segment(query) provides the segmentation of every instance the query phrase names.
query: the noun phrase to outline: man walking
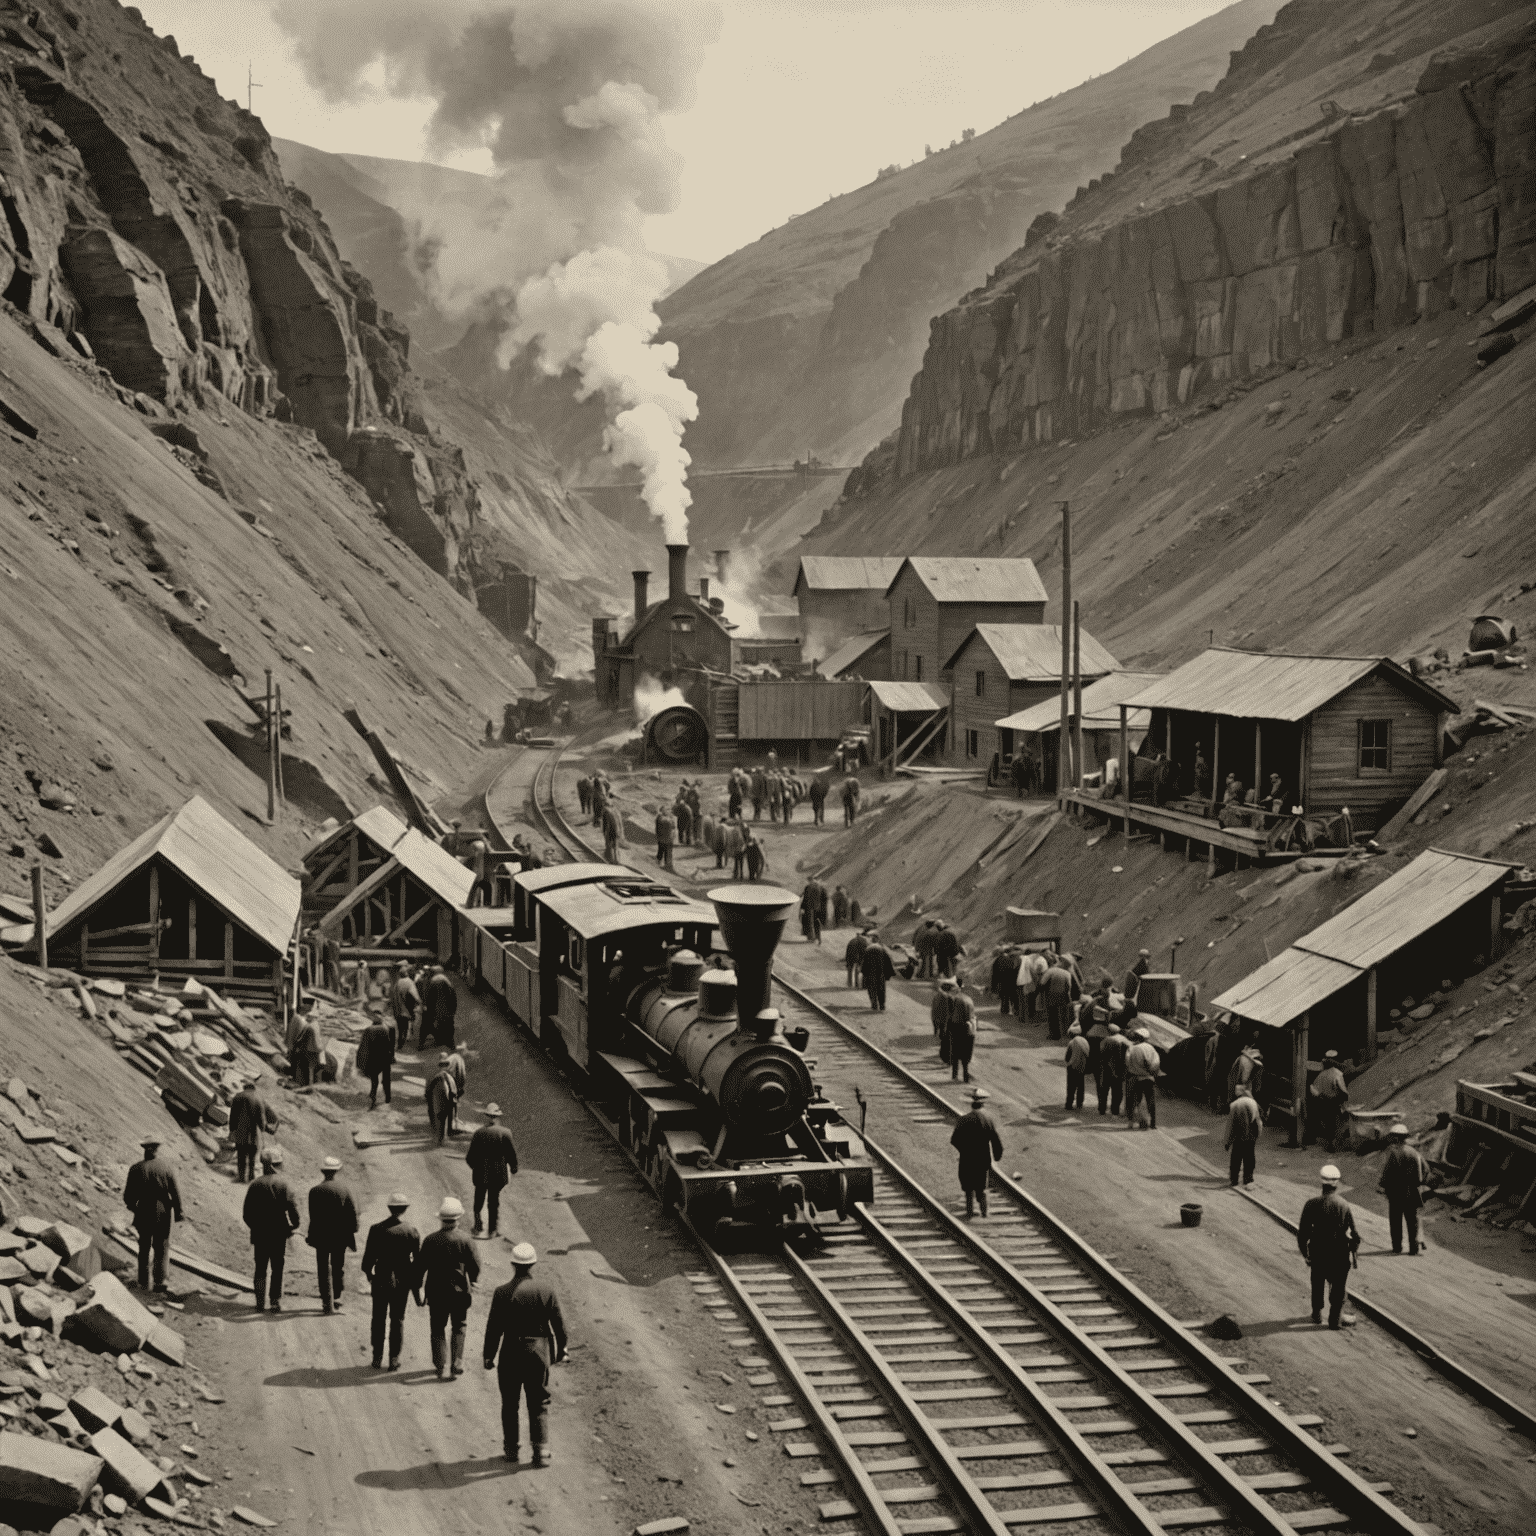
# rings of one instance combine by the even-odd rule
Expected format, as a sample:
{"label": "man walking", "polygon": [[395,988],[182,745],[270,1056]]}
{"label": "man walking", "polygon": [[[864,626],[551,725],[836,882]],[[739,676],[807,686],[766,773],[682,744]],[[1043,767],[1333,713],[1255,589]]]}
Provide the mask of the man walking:
{"label": "man walking", "polygon": [[435,964],[425,989],[422,1030],[420,1046],[425,1049],[429,1032],[433,1040],[440,1048],[451,1050],[455,1044],[456,1028],[457,994],[452,981],[441,964]]}
{"label": "man walking", "polygon": [[861,959],[861,970],[864,987],[869,997],[872,1011],[886,1011],[887,983],[896,972],[890,954],[875,936],[871,935],[870,942]]}
{"label": "man walking", "polygon": [[390,995],[397,1036],[397,1050],[405,1049],[422,1003],[421,997],[408,964],[402,964],[397,970],[390,991]]}
{"label": "man walking", "polygon": [[342,1166],[338,1158],[329,1155],[322,1164],[322,1181],[311,1188],[308,1195],[309,1229],[305,1241],[315,1251],[323,1316],[342,1310],[345,1258],[348,1250],[355,1250],[359,1221],[350,1190],[336,1178]]}
{"label": "man walking", "polygon": [[1088,1041],[1084,1036],[1080,1025],[1074,1023],[1068,1029],[1065,1055],[1066,1071],[1066,1096],[1065,1109],[1069,1112],[1083,1107],[1087,1072],[1091,1051]]}
{"label": "man walking", "polygon": [[1044,974],[1042,989],[1045,1000],[1049,1036],[1051,1040],[1062,1040],[1072,1019],[1073,995],[1076,985],[1072,974],[1060,958],[1054,958]]}
{"label": "man walking", "polygon": [[1258,1102],[1261,1096],[1264,1067],[1262,1054],[1256,1044],[1251,1043],[1244,1047],[1229,1069],[1227,1080],[1227,1095],[1228,1101],[1235,1097],[1240,1086],[1248,1088],[1251,1098]]}
{"label": "man walking", "polygon": [[515,1464],[520,1456],[519,1398],[526,1400],[533,1466],[546,1467],[552,1458],[548,1445],[547,1418],[550,1366],[567,1360],[568,1342],[559,1302],[549,1285],[532,1278],[537,1255],[531,1243],[518,1243],[512,1251],[513,1277],[493,1294],[482,1353],[486,1371],[498,1366],[498,1385],[501,1397],[504,1458]]}
{"label": "man walking", "polygon": [[1098,1112],[1102,1116],[1107,1112],[1116,1118],[1120,1114],[1126,1077],[1126,1055],[1131,1042],[1112,1019],[1107,1025],[1107,1033],[1100,1050],[1096,1083],[1098,1098]]}
{"label": "man walking", "polygon": [[387,1325],[390,1371],[398,1370],[403,1344],[403,1327],[407,1298],[411,1291],[421,1243],[415,1227],[403,1219],[409,1203],[404,1194],[392,1193],[387,1199],[388,1218],[370,1227],[361,1263],[361,1271],[370,1284],[372,1299],[371,1343],[373,1368],[383,1368]]}
{"label": "man walking", "polygon": [[451,1127],[458,1098],[458,1092],[447,1052],[440,1054],[436,1071],[431,1079],[427,1082],[424,1095],[430,1124],[438,1146],[442,1146]]}
{"label": "man walking", "polygon": [[976,1010],[973,1000],[963,992],[954,978],[945,978],[942,983],[948,1003],[946,1024],[952,1079],[970,1082],[970,1065],[973,1057],[977,1030]]}
{"label": "man walking", "polygon": [[232,1097],[229,1106],[229,1135],[235,1146],[237,1157],[237,1183],[249,1183],[254,1176],[262,1133],[275,1132],[278,1123],[276,1115],[258,1093],[260,1075],[249,1078],[243,1088]]}
{"label": "man walking", "polygon": [[837,884],[831,898],[831,907],[832,913],[831,924],[832,928],[842,928],[848,924],[850,908],[849,897],[843,884]]}
{"label": "man walking", "polygon": [[1240,1085],[1230,1106],[1224,1144],[1230,1153],[1229,1175],[1231,1187],[1238,1187],[1240,1172],[1244,1186],[1252,1184],[1255,1171],[1256,1147],[1262,1128],[1260,1109],[1246,1085]]}
{"label": "man walking", "polygon": [[369,1078],[369,1111],[376,1109],[379,1087],[382,1078],[385,1104],[390,1104],[392,1100],[391,1072],[396,1052],[396,1036],[394,1028],[385,1023],[379,1004],[370,1009],[370,1022],[359,1038],[356,1053],[356,1065],[359,1075]]}
{"label": "man walking", "polygon": [[[454,1379],[463,1374],[463,1356],[473,1287],[481,1269],[470,1238],[458,1230],[457,1224],[463,1213],[462,1203],[450,1196],[443,1201],[438,1212],[441,1227],[422,1242],[412,1283],[419,1305],[425,1304],[429,1310],[432,1357],[439,1381],[447,1378],[450,1368]],[[449,1334],[451,1324],[451,1355]]]}
{"label": "man walking", "polygon": [[820,945],[822,927],[825,918],[827,898],[825,888],[813,875],[804,886],[800,907],[802,932],[807,941]]}
{"label": "man walking", "polygon": [[1403,1228],[1406,1223],[1409,1256],[1417,1256],[1422,1245],[1419,1236],[1419,1210],[1422,1202],[1421,1187],[1428,1181],[1429,1170],[1421,1154],[1407,1143],[1408,1128],[1403,1122],[1392,1124],[1389,1134],[1391,1144],[1383,1166],[1378,1187],[1387,1197],[1392,1250],[1394,1254],[1402,1254]]}
{"label": "man walking", "polygon": [[488,1205],[488,1236],[495,1237],[498,1232],[499,1204],[501,1192],[518,1169],[516,1150],[509,1130],[498,1123],[502,1112],[498,1104],[487,1104],[484,1112],[487,1122],[474,1132],[466,1154],[466,1161],[472,1172],[474,1191],[474,1209],[473,1235],[482,1233],[482,1211]]}
{"label": "man walking", "polygon": [[824,776],[819,773],[811,777],[808,788],[808,797],[812,808],[814,825],[824,825],[825,815],[825,804],[828,792],[828,785]]}
{"label": "man walking", "polygon": [[965,948],[961,943],[957,934],[949,926],[945,920],[940,919],[937,923],[933,946],[934,959],[939,975],[949,977],[957,976],[957,959],[966,953]]}
{"label": "man walking", "polygon": [[1349,1100],[1349,1094],[1343,1074],[1338,1065],[1338,1051],[1329,1050],[1324,1053],[1324,1066],[1310,1086],[1308,1092],[1315,1105],[1317,1113],[1316,1131],[1328,1153],[1334,1152],[1341,1119]]}
{"label": "man walking", "polygon": [[673,871],[673,849],[677,836],[677,822],[664,805],[658,812],[655,818],[655,829],[657,844],[657,863],[669,871]]}
{"label": "man walking", "polygon": [[[254,1253],[254,1276],[255,1310],[264,1311],[269,1293],[271,1311],[280,1312],[287,1244],[301,1222],[293,1189],[280,1174],[284,1155],[279,1147],[268,1147],[261,1152],[263,1174],[248,1186],[241,1217],[249,1230]],[[270,1273],[270,1293],[267,1284]]]}
{"label": "man walking", "polygon": [[845,817],[845,826],[853,826],[856,822],[862,786],[856,776],[849,775],[845,780],[840,793]]}
{"label": "man walking", "polygon": [[1137,1109],[1142,1102],[1146,1105],[1150,1129],[1156,1129],[1156,1080],[1161,1070],[1159,1052],[1151,1042],[1147,1028],[1138,1028],[1134,1033],[1134,1039],[1126,1054],[1126,1065],[1128,1086],[1126,1108],[1128,1122],[1135,1128]]}
{"label": "man walking", "polygon": [[869,945],[869,937],[862,931],[857,931],[850,939],[845,948],[845,964],[847,972],[847,987],[852,989],[859,985],[862,978],[862,962]]}
{"label": "man walking", "polygon": [[138,1285],[142,1291],[167,1292],[168,1242],[173,1221],[184,1220],[177,1178],[169,1165],[158,1157],[161,1140],[155,1136],[146,1136],[140,1141],[144,1157],[129,1169],[122,1196],[124,1204],[133,1214],[133,1224],[138,1234]]}
{"label": "man walking", "polygon": [[592,779],[583,773],[576,782],[580,810],[583,815],[590,814],[592,795]]}
{"label": "man walking", "polygon": [[494,906],[493,891],[490,876],[490,854],[488,846],[482,837],[476,837],[470,848],[470,864],[474,879],[466,904],[469,908],[481,905]]}
{"label": "man walking", "polygon": [[299,1086],[308,1086],[320,1081],[323,1050],[317,1023],[311,1014],[301,1017],[289,1054],[289,1058],[295,1083]]}
{"label": "man walking", "polygon": [[1329,1312],[1328,1327],[1334,1330],[1353,1325],[1354,1318],[1343,1319],[1349,1275],[1360,1240],[1349,1204],[1337,1193],[1341,1175],[1337,1167],[1329,1163],[1321,1169],[1321,1193],[1305,1202],[1298,1230],[1298,1249],[1311,1268],[1311,1319],[1314,1324],[1321,1324],[1325,1283],[1328,1289]]}
{"label": "man walking", "polygon": [[605,804],[599,817],[604,839],[604,856],[607,863],[619,864],[618,849],[622,839],[622,822],[619,815],[612,805]]}
{"label": "man walking", "polygon": [[951,1144],[958,1152],[958,1177],[966,1200],[966,1219],[972,1218],[977,1203],[984,1219],[988,1214],[988,1181],[992,1162],[1002,1156],[1003,1149],[996,1121],[982,1106],[990,1096],[984,1088],[976,1087],[971,1091],[971,1110],[959,1120],[952,1133]]}

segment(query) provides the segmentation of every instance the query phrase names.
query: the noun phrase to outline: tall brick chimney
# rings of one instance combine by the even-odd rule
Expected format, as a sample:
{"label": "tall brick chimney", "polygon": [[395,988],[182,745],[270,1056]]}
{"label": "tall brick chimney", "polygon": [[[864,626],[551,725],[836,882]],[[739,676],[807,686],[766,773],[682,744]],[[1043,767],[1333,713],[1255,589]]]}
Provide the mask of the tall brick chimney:
{"label": "tall brick chimney", "polygon": [[666,546],[669,563],[669,598],[674,602],[687,602],[686,582],[686,569],[689,546],[685,544],[670,544]]}

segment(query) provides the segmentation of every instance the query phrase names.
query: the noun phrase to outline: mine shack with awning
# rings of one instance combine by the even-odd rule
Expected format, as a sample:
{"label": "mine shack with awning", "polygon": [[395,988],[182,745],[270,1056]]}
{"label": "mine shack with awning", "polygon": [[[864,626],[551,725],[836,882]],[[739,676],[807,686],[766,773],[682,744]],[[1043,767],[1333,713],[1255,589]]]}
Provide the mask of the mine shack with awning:
{"label": "mine shack with awning", "polygon": [[1210,1010],[1227,1015],[1242,1036],[1258,1040],[1266,1062],[1262,1097],[1275,1114],[1292,1124],[1297,1142],[1304,1140],[1309,1086],[1328,1050],[1337,1050],[1345,1072],[1375,1060],[1380,1034],[1399,1027],[1391,1013],[1420,1002],[1448,979],[1458,979],[1489,964],[1502,949],[1503,893],[1515,865],[1431,848],[1214,1000]]}

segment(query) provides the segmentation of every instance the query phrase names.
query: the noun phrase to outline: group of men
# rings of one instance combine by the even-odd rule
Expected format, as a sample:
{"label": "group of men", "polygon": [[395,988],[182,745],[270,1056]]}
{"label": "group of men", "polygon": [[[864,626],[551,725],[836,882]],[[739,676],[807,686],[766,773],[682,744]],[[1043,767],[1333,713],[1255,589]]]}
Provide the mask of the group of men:
{"label": "group of men", "polygon": [[966,948],[945,919],[930,916],[920,923],[914,934],[912,948],[917,960],[917,974],[920,979],[933,979],[937,977],[956,977],[959,959],[967,954]]}

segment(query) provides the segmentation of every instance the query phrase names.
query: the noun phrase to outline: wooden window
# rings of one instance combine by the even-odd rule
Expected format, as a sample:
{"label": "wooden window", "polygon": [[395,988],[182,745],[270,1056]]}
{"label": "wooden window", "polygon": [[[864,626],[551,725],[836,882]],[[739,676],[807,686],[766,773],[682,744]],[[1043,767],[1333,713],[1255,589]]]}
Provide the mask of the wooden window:
{"label": "wooden window", "polygon": [[977,697],[984,697],[986,692],[986,674],[984,670],[977,670],[975,674],[975,693]]}
{"label": "wooden window", "polygon": [[966,756],[973,759],[978,758],[980,753],[979,738],[979,730],[969,729],[966,732]]}
{"label": "wooden window", "polygon": [[1388,719],[1363,719],[1358,722],[1358,771],[1360,775],[1389,772],[1391,768],[1391,748],[1392,722]]}

